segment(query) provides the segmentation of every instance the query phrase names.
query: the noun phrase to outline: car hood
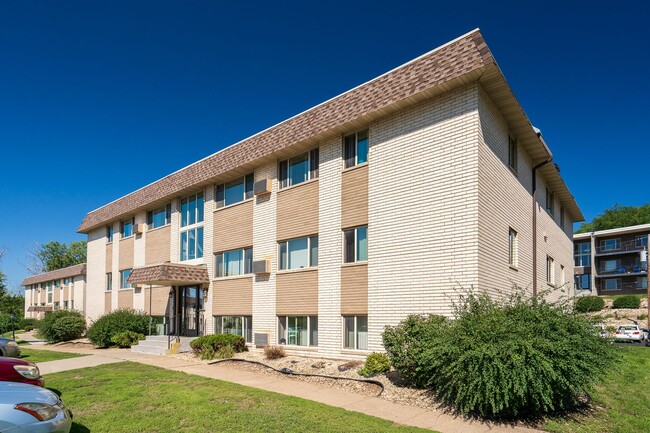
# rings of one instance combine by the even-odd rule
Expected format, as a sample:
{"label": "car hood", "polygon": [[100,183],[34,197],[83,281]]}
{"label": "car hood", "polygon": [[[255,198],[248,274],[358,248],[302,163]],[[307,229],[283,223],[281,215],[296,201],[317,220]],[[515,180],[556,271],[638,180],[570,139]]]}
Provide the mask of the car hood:
{"label": "car hood", "polygon": [[0,382],[0,404],[13,404],[27,402],[41,403],[53,405],[59,401],[59,397],[51,391],[41,387],[13,382]]}

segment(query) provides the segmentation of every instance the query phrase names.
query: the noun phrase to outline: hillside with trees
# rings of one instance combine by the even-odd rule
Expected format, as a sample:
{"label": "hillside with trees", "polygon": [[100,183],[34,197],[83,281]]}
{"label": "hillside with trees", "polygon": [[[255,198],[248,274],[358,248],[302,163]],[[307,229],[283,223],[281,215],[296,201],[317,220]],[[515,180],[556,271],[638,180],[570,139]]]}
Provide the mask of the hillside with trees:
{"label": "hillside with trees", "polygon": [[589,223],[583,223],[575,233],[581,233],[604,230],[630,226],[650,223],[650,204],[645,204],[641,206],[622,206],[617,204],[612,207],[607,209],[601,214],[596,217]]}

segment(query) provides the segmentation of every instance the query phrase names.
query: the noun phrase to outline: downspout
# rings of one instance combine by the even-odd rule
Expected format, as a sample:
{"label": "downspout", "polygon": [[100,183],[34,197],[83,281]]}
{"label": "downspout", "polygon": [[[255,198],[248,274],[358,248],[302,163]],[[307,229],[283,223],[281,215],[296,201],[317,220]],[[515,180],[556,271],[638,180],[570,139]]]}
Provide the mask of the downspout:
{"label": "downspout", "polygon": [[542,137],[541,131],[536,128],[534,128],[538,137],[546,150],[548,155],[547,159],[536,165],[532,169],[532,205],[533,217],[532,222],[533,228],[532,233],[532,262],[533,260],[532,266],[533,276],[532,291],[533,297],[536,297],[538,293],[537,283],[538,279],[537,274],[537,189],[536,180],[537,170],[549,163],[553,160],[553,156]]}

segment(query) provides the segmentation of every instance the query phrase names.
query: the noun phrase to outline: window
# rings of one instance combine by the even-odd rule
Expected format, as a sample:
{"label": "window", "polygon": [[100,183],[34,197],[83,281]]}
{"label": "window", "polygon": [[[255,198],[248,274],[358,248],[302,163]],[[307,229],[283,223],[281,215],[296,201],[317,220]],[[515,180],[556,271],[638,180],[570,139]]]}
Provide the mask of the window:
{"label": "window", "polygon": [[70,280],[69,278],[65,278],[64,281],[64,285],[67,286],[69,285]]}
{"label": "window", "polygon": [[68,301],[64,301],[63,304],[63,308],[67,310],[68,308]]}
{"label": "window", "polygon": [[247,248],[223,252],[216,254],[216,277],[224,277],[248,274],[252,273],[252,265],[253,259],[252,248]]}
{"label": "window", "polygon": [[241,336],[245,338],[246,342],[252,343],[252,316],[215,316],[215,333],[220,334],[232,334]]}
{"label": "window", "polygon": [[319,162],[319,149],[317,148],[310,151],[281,162],[279,164],[279,174],[280,188],[284,188],[302,183],[308,180],[318,178]]}
{"label": "window", "polygon": [[344,138],[344,148],[345,168],[347,168],[367,162],[368,154],[368,130],[349,135]]}
{"label": "window", "polygon": [[562,206],[560,209],[560,226],[563,231],[565,227],[565,214],[564,209]]}
{"label": "window", "polygon": [[218,208],[231,205],[252,198],[254,194],[254,174],[252,173],[230,182],[216,186],[216,193],[215,191],[217,209]]}
{"label": "window", "polygon": [[57,302],[54,302],[53,308],[56,310],[58,310],[60,306],[60,304],[57,300]]}
{"label": "window", "polygon": [[565,269],[564,265],[560,265],[560,286],[562,287],[565,285],[566,281]]}
{"label": "window", "polygon": [[153,210],[147,212],[147,225],[149,229],[153,229],[167,225],[171,223],[171,204],[167,204],[165,207]]}
{"label": "window", "polygon": [[615,278],[611,279],[605,279],[603,282],[604,290],[619,290],[620,288],[620,279],[618,278]]}
{"label": "window", "polygon": [[546,210],[552,217],[554,214],[554,195],[552,191],[548,188],[546,188]]}
{"label": "window", "polygon": [[574,260],[575,266],[591,266],[591,242],[576,242],[574,245]]}
{"label": "window", "polygon": [[203,227],[197,227],[199,228],[190,229],[181,233],[181,261],[190,260],[203,257]]}
{"label": "window", "polygon": [[347,317],[344,317],[344,347],[347,349],[368,350],[368,320],[367,316],[351,316]]}
{"label": "window", "polygon": [[124,238],[129,237],[133,235],[133,230],[134,218],[131,218],[120,222],[120,231],[122,238]]}
{"label": "window", "polygon": [[547,255],[546,264],[546,275],[547,283],[552,284],[554,284],[555,279],[554,266],[554,259],[551,257]]}
{"label": "window", "polygon": [[635,241],[635,245],[637,248],[641,248],[645,247],[647,250],[648,244],[648,236],[646,235],[639,235],[641,236],[636,236]]}
{"label": "window", "polygon": [[616,238],[618,239],[611,239],[601,240],[600,242],[601,250],[607,251],[611,251],[620,249],[620,239]]}
{"label": "window", "polygon": [[[202,226],[196,226],[204,221],[204,194],[202,192],[192,195],[181,200],[181,227],[188,227],[188,229],[180,232],[180,261],[190,260],[203,257],[203,236],[204,230]],[[189,226],[195,226],[190,228]]]}
{"label": "window", "polygon": [[188,197],[181,199],[181,227],[193,225],[204,221],[204,195],[202,191],[201,193],[194,194]]}
{"label": "window", "polygon": [[108,225],[106,228],[107,241],[108,243],[113,242],[114,230],[114,229],[113,225]]}
{"label": "window", "polygon": [[132,269],[126,269],[121,271],[120,272],[120,288],[132,288],[132,285],[127,282],[128,279],[132,272]]}
{"label": "window", "polygon": [[648,287],[648,278],[646,277],[637,277],[636,282],[636,288],[639,289],[647,289]]}
{"label": "window", "polygon": [[591,279],[589,274],[584,274],[580,275],[576,275],[575,277],[575,281],[576,289],[579,290],[587,290],[591,291]]}
{"label": "window", "polygon": [[55,280],[55,286],[56,288],[60,288],[61,287],[60,280]]}
{"label": "window", "polygon": [[47,283],[47,303],[50,304],[52,303],[53,297],[53,286],[51,281]]}
{"label": "window", "polygon": [[368,254],[367,237],[367,226],[363,226],[352,229],[344,230],[344,262],[347,263],[363,261],[367,261]]}
{"label": "window", "polygon": [[74,310],[74,300],[71,300],[70,303],[70,309],[73,310]]}
{"label": "window", "polygon": [[304,237],[281,242],[279,244],[279,270],[296,269],[318,266],[318,236]]}
{"label": "window", "polygon": [[509,144],[509,148],[508,163],[511,169],[516,173],[518,172],[518,149],[516,140],[509,136],[508,138]]}
{"label": "window", "polygon": [[518,234],[514,229],[510,228],[509,231],[509,265],[516,267],[518,266]]}
{"label": "window", "polygon": [[621,264],[620,260],[614,259],[610,260],[606,260],[602,262],[602,267],[601,271],[604,272],[614,272],[618,271],[621,266]]}
{"label": "window", "polygon": [[106,273],[106,285],[105,290],[108,291],[112,290],[112,272],[108,272],[110,273]]}
{"label": "window", "polygon": [[278,332],[278,343],[299,346],[310,346],[314,347],[318,346],[318,321],[317,316],[282,316],[278,318],[279,325]]}

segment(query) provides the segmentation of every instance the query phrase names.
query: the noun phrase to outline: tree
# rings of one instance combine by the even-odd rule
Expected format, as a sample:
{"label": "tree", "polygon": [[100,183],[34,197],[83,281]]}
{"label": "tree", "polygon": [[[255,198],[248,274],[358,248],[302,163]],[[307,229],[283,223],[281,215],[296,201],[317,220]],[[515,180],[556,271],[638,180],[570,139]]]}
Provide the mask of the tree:
{"label": "tree", "polygon": [[72,242],[68,245],[57,241],[52,241],[42,245],[37,244],[32,250],[28,252],[30,262],[27,266],[28,271],[34,275],[67,267],[86,262],[86,241],[76,241]]}
{"label": "tree", "polygon": [[582,233],[630,226],[650,223],[650,204],[645,204],[641,206],[622,206],[617,204],[612,207],[607,209],[601,214],[594,218],[591,223],[583,223],[575,233]]}
{"label": "tree", "polygon": [[[14,313],[19,320],[24,316],[24,300],[23,296],[19,294],[13,295],[9,292],[7,285],[6,276],[1,270],[0,273],[0,314],[7,313],[5,314]],[[5,248],[0,248],[0,261],[6,250]]]}

